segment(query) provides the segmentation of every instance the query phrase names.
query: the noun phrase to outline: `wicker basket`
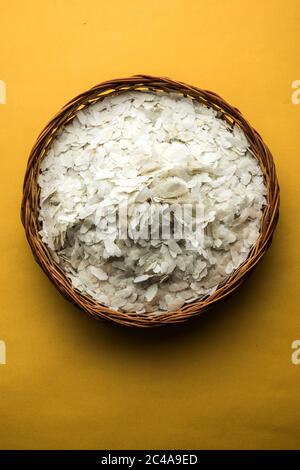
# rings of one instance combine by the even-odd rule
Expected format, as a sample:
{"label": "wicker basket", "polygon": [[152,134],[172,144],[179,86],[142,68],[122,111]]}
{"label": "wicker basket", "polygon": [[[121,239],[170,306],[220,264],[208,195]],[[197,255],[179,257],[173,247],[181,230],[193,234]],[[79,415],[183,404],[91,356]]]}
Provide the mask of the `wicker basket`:
{"label": "wicker basket", "polygon": [[[81,94],[68,103],[46,126],[38,138],[30,154],[24,181],[21,215],[27,238],[35,258],[49,278],[65,297],[81,309],[89,313],[98,319],[103,319],[127,326],[150,327],[179,323],[199,314],[209,307],[219,302],[234,292],[251,272],[263,256],[270,244],[277,223],[279,212],[279,187],[272,155],[260,136],[241,114],[239,110],[233,107],[213,92],[204,90],[165,78],[142,75],[127,78],[116,79],[104,82]],[[159,315],[151,313],[143,314],[117,312],[98,303],[90,297],[81,293],[75,289],[60,268],[53,260],[39,233],[40,228],[38,219],[39,203],[39,189],[37,181],[39,173],[40,163],[60,128],[74,117],[79,110],[90,104],[100,100],[109,95],[128,91],[131,90],[141,90],[175,92],[191,97],[216,109],[221,112],[224,119],[231,124],[236,123],[245,133],[250,143],[251,150],[259,162],[263,172],[267,189],[267,204],[264,210],[261,227],[260,236],[245,262],[217,289],[215,293],[201,300],[185,305],[177,311],[169,311]]]}

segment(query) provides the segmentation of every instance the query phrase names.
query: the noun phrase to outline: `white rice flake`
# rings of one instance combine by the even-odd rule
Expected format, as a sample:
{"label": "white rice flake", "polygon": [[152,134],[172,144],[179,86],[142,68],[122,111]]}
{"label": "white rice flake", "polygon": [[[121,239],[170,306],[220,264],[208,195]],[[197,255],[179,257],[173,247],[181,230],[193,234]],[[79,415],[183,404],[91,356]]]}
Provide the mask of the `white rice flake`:
{"label": "white rice flake", "polygon": [[151,302],[157,294],[158,288],[157,284],[152,284],[154,285],[149,286],[146,291],[145,293],[145,297],[148,302]]}

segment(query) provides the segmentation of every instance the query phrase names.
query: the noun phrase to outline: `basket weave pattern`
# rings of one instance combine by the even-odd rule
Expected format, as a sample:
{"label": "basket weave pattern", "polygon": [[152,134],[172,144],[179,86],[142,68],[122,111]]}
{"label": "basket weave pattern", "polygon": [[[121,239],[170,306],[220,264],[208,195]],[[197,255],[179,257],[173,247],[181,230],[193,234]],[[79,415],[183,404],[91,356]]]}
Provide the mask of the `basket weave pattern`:
{"label": "basket weave pattern", "polygon": [[[272,155],[260,136],[242,115],[238,109],[230,105],[215,93],[184,84],[164,77],[157,77],[142,75],[138,75],[131,77],[106,81],[79,95],[64,106],[61,110],[46,126],[39,136],[30,154],[24,180],[21,217],[28,241],[35,258],[49,278],[64,296],[81,309],[89,313],[98,319],[104,319],[128,326],[151,327],[179,323],[199,314],[209,307],[215,304],[234,292],[242,283],[261,259],[270,245],[279,215],[279,187]],[[74,118],[77,112],[90,104],[98,101],[109,95],[133,90],[176,92],[193,98],[220,111],[224,119],[231,124],[235,123],[243,130],[249,141],[251,150],[259,162],[263,172],[267,191],[267,204],[264,209],[260,234],[247,259],[214,293],[206,298],[186,305],[176,311],[162,313],[158,315],[154,313],[140,314],[119,312],[99,304],[94,299],[77,291],[58,265],[53,260],[46,245],[42,241],[39,234],[40,224],[38,220],[39,204],[39,187],[37,181],[40,170],[40,164],[59,129]]]}

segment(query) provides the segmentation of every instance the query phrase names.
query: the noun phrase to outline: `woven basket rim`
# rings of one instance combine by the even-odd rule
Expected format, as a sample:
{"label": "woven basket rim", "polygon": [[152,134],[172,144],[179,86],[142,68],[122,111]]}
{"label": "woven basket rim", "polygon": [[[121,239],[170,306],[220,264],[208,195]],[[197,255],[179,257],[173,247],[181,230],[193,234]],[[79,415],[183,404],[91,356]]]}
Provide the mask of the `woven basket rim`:
{"label": "woven basket rim", "polygon": [[[279,215],[279,186],[272,154],[260,135],[242,115],[240,111],[228,103],[216,93],[198,88],[166,77],[160,77],[145,75],[134,75],[134,76],[105,81],[80,94],[67,103],[47,124],[38,137],[30,153],[24,178],[22,203],[21,208],[21,218],[30,247],[36,260],[48,277],[65,297],[79,308],[99,319],[103,319],[127,326],[149,327],[180,323],[201,313],[210,307],[226,298],[234,292],[250,274],[261,259],[270,245]],[[220,285],[214,293],[203,299],[186,304],[178,310],[161,313],[123,313],[101,305],[89,296],[81,293],[72,286],[70,281],[52,258],[47,246],[43,243],[39,234],[38,205],[39,187],[37,181],[40,169],[40,164],[57,133],[66,123],[73,119],[79,110],[110,95],[127,92],[132,90],[174,92],[191,97],[220,111],[224,119],[231,124],[236,124],[243,130],[249,141],[251,151],[259,163],[263,171],[265,184],[267,188],[267,203],[263,211],[260,235],[245,261]]]}

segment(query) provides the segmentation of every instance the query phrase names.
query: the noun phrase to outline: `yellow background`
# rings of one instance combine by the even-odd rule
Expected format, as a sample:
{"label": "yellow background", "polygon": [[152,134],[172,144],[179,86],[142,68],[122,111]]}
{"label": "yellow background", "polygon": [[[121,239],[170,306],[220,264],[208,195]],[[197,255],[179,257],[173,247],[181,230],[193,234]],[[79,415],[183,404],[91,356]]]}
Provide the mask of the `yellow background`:
{"label": "yellow background", "polygon": [[[113,0],[1,1],[0,5],[0,77],[7,85],[7,103],[0,106],[1,190],[0,338],[7,344],[7,365],[0,365],[0,447],[4,449],[55,448],[105,449],[162,448],[226,449],[273,448],[300,448],[300,367],[291,363],[291,341],[300,339],[299,284],[299,265],[300,142],[299,137],[300,105],[291,104],[292,82],[299,78],[300,0],[205,0]],[[196,321],[179,327],[152,331],[130,330],[99,322],[82,313],[62,298],[35,263],[26,241],[19,217],[23,177],[29,152],[38,133],[53,114],[72,97],[103,80],[138,73],[164,75],[215,91],[237,107],[261,133],[273,152],[281,187],[281,216],[271,249],[252,277],[234,297]]]}

